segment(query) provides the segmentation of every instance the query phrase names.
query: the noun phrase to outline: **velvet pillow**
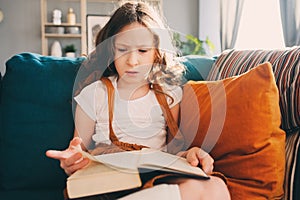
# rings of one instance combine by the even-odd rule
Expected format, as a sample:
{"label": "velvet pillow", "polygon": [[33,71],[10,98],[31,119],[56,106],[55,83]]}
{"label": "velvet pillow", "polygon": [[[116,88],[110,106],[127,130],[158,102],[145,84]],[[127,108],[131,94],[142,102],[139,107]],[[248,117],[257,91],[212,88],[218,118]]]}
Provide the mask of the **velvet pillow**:
{"label": "velvet pillow", "polygon": [[224,79],[219,81],[213,81],[209,82],[201,81],[196,82],[192,81],[188,82],[184,87],[184,93],[181,105],[181,119],[180,128],[186,140],[186,148],[193,146],[198,146],[209,152],[215,160],[215,166],[214,170],[222,173],[227,177],[228,185],[232,198],[237,200],[244,199],[277,199],[283,195],[283,184],[285,161],[285,132],[280,129],[280,113],[278,92],[270,63],[264,63],[241,75]]}

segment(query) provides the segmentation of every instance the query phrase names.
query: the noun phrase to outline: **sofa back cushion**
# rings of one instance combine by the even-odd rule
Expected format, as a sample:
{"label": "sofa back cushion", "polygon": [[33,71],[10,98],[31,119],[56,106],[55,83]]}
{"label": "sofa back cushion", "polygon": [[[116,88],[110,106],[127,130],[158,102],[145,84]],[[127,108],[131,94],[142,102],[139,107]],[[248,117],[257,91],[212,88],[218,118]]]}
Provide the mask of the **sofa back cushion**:
{"label": "sofa back cushion", "polygon": [[44,156],[47,149],[65,149],[73,135],[73,120],[71,99],[72,95],[73,85],[77,71],[83,59],[81,58],[59,58],[29,53],[23,53],[14,56],[7,61],[6,66],[6,73],[3,78],[2,83],[2,93],[0,101],[0,143],[0,152],[2,161],[0,167],[0,190],[28,189],[59,188],[64,188],[66,176],[63,171],[59,166],[59,162]]}
{"label": "sofa back cushion", "polygon": [[281,50],[228,50],[223,52],[217,59],[208,76],[207,80],[218,80],[237,75],[245,72],[263,62],[269,62],[272,64],[277,86],[279,90],[280,100],[280,105],[282,117],[282,122],[281,126],[288,134],[300,129],[300,119],[299,115],[300,111],[300,62],[300,47],[294,47]]}
{"label": "sofa back cushion", "polygon": [[211,57],[196,55],[187,55],[179,58],[179,61],[185,66],[186,70],[184,76],[184,77],[186,81],[193,80],[195,81],[206,80],[209,73],[216,59],[215,57]]}

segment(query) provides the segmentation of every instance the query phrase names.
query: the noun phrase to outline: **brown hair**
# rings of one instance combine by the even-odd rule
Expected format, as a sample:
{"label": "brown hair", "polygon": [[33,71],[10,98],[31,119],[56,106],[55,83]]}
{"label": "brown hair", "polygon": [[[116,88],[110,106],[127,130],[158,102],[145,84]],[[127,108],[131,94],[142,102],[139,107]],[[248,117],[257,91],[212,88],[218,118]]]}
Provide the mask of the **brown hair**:
{"label": "brown hair", "polygon": [[[147,4],[142,2],[136,2],[128,1],[119,7],[114,13],[106,25],[100,31],[96,38],[96,48],[89,56],[87,60],[83,63],[79,71],[80,75],[77,86],[75,94],[76,95],[80,92],[83,87],[99,79],[103,76],[106,77],[114,75],[118,75],[114,64],[114,36],[119,33],[121,29],[130,24],[137,22],[146,27],[153,33],[156,47],[156,59],[148,78],[150,83],[157,83],[162,84],[166,83],[172,85],[181,83],[181,79],[184,67],[176,63],[171,63],[174,61],[173,54],[164,50],[160,49],[161,35],[159,32],[167,33],[167,38],[164,37],[164,41],[169,39],[169,44],[172,44],[171,35],[163,20],[164,19]],[[166,34],[162,35],[166,37]]]}

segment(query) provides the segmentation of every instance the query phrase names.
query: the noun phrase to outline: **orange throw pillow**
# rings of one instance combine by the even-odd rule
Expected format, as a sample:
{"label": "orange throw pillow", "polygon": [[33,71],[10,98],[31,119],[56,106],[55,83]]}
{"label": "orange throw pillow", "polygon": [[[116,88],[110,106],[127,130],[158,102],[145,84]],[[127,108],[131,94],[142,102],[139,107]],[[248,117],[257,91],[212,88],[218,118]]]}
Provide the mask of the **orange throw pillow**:
{"label": "orange throw pillow", "polygon": [[253,200],[260,199],[280,199],[283,194],[283,185],[285,165],[285,132],[280,129],[280,114],[278,90],[275,82],[271,64],[267,62],[256,67],[241,75],[218,81],[204,82],[206,81],[190,81],[184,87],[183,99],[181,103],[181,111],[180,128],[186,140],[186,148],[194,146],[198,146],[209,152],[215,160],[215,166],[214,170],[223,173],[227,178],[227,183],[233,200],[249,199]]}

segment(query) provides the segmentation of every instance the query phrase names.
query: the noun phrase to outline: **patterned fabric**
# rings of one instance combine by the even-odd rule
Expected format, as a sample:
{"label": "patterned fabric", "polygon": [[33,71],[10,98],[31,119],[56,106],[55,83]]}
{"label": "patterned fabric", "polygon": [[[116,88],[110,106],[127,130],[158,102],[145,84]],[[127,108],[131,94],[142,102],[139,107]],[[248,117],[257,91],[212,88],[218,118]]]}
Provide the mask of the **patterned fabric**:
{"label": "patterned fabric", "polygon": [[300,48],[298,45],[297,47],[287,48],[283,50],[226,50],[218,57],[207,78],[210,81],[223,79],[243,73],[263,62],[269,62],[273,65],[273,70],[280,96],[280,104],[282,119],[281,128],[285,130],[287,134],[286,143],[286,171],[284,188],[285,192],[284,200],[291,200],[296,198],[296,189],[300,186],[294,183],[299,183],[299,180],[296,181],[296,167],[300,164],[297,160],[300,143],[300,84]]}
{"label": "patterned fabric", "polygon": [[284,200],[293,199],[293,194],[299,190],[294,183],[294,179],[296,171],[296,165],[297,163],[295,158],[299,157],[298,156],[300,143],[300,131],[297,132],[297,133],[287,136],[286,141],[286,169],[285,178],[284,189],[285,193]]}
{"label": "patterned fabric", "polygon": [[300,75],[299,77],[300,69],[300,47],[294,47],[292,48],[288,48],[284,50],[226,50],[217,59],[208,76],[207,80],[217,80],[243,73],[263,62],[269,62],[273,65],[273,70],[280,95],[280,103],[281,113],[283,117],[282,120],[282,127],[286,132],[288,134],[297,130],[299,130],[300,119],[299,115],[300,111],[300,104],[299,106],[300,98]]}

